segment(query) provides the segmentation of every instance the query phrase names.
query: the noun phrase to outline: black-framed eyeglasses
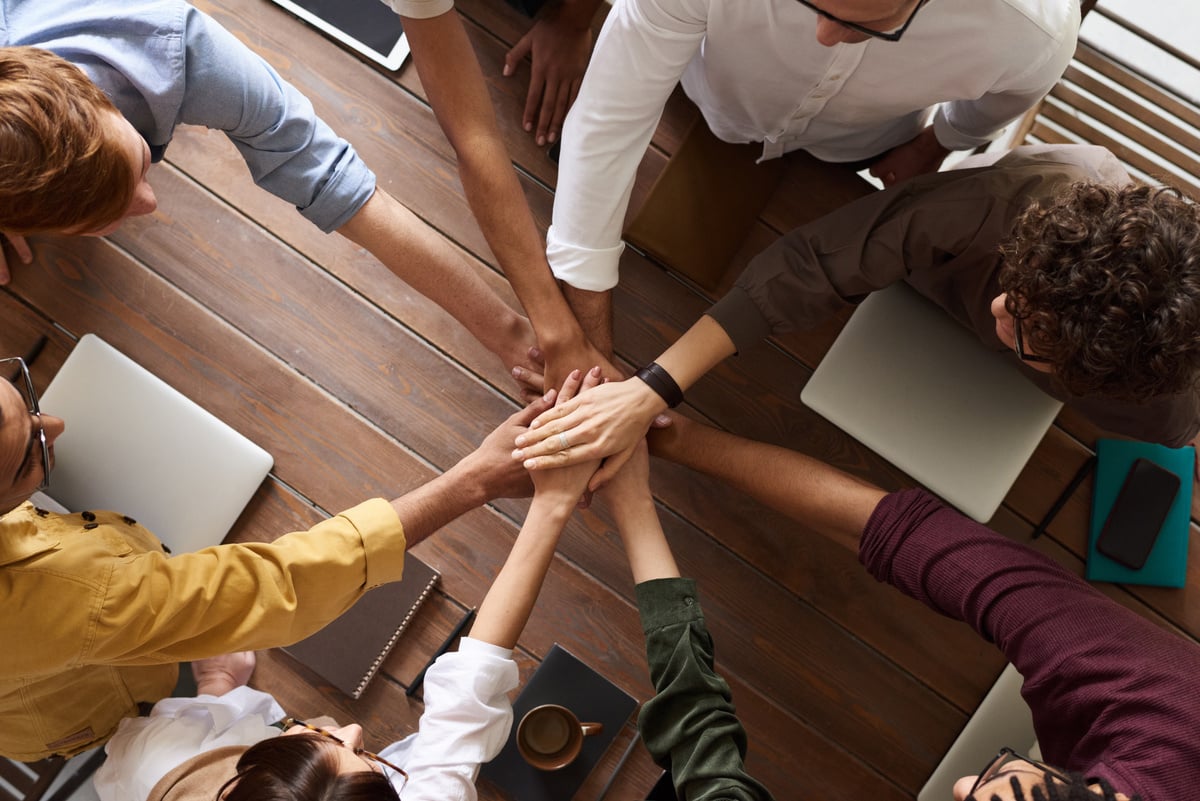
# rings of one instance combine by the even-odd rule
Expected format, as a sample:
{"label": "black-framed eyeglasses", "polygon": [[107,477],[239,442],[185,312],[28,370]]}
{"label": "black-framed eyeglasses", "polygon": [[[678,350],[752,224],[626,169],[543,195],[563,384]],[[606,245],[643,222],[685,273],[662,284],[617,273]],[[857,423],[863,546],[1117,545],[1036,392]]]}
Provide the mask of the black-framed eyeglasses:
{"label": "black-framed eyeglasses", "polygon": [[1019,318],[1014,317],[1013,322],[1013,327],[1014,349],[1018,357],[1023,361],[1035,363],[1051,363],[1051,359],[1034,354],[1026,352],[1023,341],[1022,326],[1023,321]]}
{"label": "black-framed eyeglasses", "polygon": [[996,777],[1005,766],[1015,762],[1024,762],[1036,768],[1045,774],[1063,783],[1067,783],[1071,781],[1067,775],[1058,769],[1018,753],[1009,748],[1005,747],[998,752],[979,775],[970,792],[967,796],[968,800],[974,798],[974,793],[981,787]]}
{"label": "black-framed eyeglasses", "polygon": [[380,756],[363,748],[353,747],[340,738],[330,732],[293,717],[289,717],[277,724],[283,731],[298,726],[327,738],[350,750],[356,755],[369,761],[374,762],[394,771],[404,778],[396,792],[401,792],[406,785],[408,778],[407,772],[401,768]]}
{"label": "black-framed eyeglasses", "polygon": [[796,0],[802,5],[810,9],[819,15],[846,28],[870,37],[892,42],[898,42],[914,20],[921,7],[925,4],[926,0],[920,0],[906,20],[898,29],[889,32],[879,31],[850,21],[844,20],[822,9],[808,0]]}
{"label": "black-framed eyeglasses", "polygon": [[14,375],[12,381],[19,391],[23,388],[27,409],[30,415],[36,418],[37,436],[40,446],[43,474],[42,479],[34,491],[40,491],[46,489],[50,484],[51,462],[45,432],[43,427],[38,397],[35,389],[25,360],[19,356],[0,359],[0,364],[15,363],[19,366],[19,374],[23,381],[17,381],[18,376]]}

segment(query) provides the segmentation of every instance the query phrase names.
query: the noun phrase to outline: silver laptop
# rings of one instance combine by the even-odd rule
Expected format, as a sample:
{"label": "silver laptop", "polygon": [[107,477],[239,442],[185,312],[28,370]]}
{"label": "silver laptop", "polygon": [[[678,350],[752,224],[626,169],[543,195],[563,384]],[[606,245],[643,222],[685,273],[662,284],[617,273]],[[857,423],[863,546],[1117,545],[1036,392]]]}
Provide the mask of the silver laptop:
{"label": "silver laptop", "polygon": [[83,335],[41,398],[42,410],[64,419],[67,428],[55,443],[55,465],[46,494],[72,512],[99,509],[114,510],[132,517],[161,539],[173,553],[193,551],[222,541],[273,465],[270,454],[96,336]]}
{"label": "silver laptop", "polygon": [[1023,678],[1010,663],[1005,669],[979,706],[917,796],[917,801],[952,801],[954,783],[962,777],[979,773],[1002,747],[1008,747],[1021,754],[1037,759],[1041,757],[1033,726],[1032,713],[1020,694]]}
{"label": "silver laptop", "polygon": [[991,518],[1063,405],[1037,388],[999,353],[987,350],[972,333],[906,284],[900,283],[871,294],[856,310],[802,391],[802,401],[968,516],[983,523]]}

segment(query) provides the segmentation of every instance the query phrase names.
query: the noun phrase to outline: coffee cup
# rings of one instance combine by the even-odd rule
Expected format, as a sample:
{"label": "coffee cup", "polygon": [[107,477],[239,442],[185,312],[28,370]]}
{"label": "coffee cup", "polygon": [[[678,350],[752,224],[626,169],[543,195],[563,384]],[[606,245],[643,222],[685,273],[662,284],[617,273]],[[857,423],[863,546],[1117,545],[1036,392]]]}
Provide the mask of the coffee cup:
{"label": "coffee cup", "polygon": [[577,758],[582,748],[585,737],[600,733],[603,728],[602,723],[582,722],[568,708],[555,704],[544,704],[529,710],[522,718],[517,727],[516,743],[521,756],[533,767],[546,771],[557,770],[567,766]]}

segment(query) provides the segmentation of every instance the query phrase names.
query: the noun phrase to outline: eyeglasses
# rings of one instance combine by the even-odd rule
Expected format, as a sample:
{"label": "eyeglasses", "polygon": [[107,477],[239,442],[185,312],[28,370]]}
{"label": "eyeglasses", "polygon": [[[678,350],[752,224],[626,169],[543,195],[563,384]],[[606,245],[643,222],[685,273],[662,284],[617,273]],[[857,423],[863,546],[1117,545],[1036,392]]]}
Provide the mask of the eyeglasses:
{"label": "eyeglasses", "polygon": [[12,380],[19,390],[23,385],[26,404],[29,414],[37,419],[37,435],[40,442],[41,457],[43,469],[43,476],[35,491],[45,490],[50,485],[51,462],[45,433],[42,423],[39,402],[28,368],[24,359],[20,357],[0,358],[0,364],[15,362],[19,367],[20,376],[23,377],[23,382],[18,382],[15,375]]}
{"label": "eyeglasses", "polygon": [[1026,352],[1024,347],[1022,329],[1022,319],[1015,317],[1013,319],[1013,327],[1014,349],[1018,357],[1023,361],[1037,363],[1051,363],[1051,359]]}
{"label": "eyeglasses", "polygon": [[859,24],[842,19],[820,8],[807,0],[796,0],[802,5],[810,9],[819,15],[846,28],[870,37],[892,42],[898,42],[911,24],[921,7],[925,4],[926,0],[919,1],[905,22],[896,30],[889,32],[879,31]]}
{"label": "eyeglasses", "polygon": [[284,732],[293,727],[298,726],[320,735],[350,750],[356,755],[366,760],[385,766],[401,775],[404,778],[396,792],[401,792],[406,785],[408,777],[406,771],[378,755],[365,749],[351,746],[340,738],[328,731],[312,725],[304,721],[290,717],[277,724]]}
{"label": "eyeglasses", "polygon": [[997,777],[1003,767],[1015,762],[1024,762],[1036,768],[1054,779],[1064,783],[1070,783],[1070,778],[1063,772],[1044,763],[1022,755],[1008,748],[1002,748],[980,774],[967,797],[971,799],[979,788]]}

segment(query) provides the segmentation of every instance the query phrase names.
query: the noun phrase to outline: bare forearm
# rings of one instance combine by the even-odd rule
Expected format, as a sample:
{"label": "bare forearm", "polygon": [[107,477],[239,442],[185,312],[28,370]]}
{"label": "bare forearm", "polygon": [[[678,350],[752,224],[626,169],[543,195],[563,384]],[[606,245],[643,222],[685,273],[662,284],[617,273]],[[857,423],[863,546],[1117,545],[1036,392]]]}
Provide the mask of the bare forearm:
{"label": "bare forearm", "polygon": [[548,502],[541,498],[535,498],[525,522],[509,555],[483,601],[471,634],[473,638],[507,648],[514,647],[530,615],[553,557],[559,537],[573,506],[573,502],[569,500],[563,503]]}
{"label": "bare forearm", "polygon": [[820,531],[848,548],[857,549],[858,540],[871,514],[885,493],[880,489],[820,461],[794,451],[746,439],[694,422],[676,417],[676,424],[666,429],[653,431],[650,436],[652,453],[717,478],[765,504]]}
{"label": "bare forearm", "polygon": [[575,316],[587,337],[596,348],[611,361],[613,349],[612,291],[594,292],[580,289],[564,284],[563,292]]}
{"label": "bare forearm", "polygon": [[681,388],[686,390],[717,364],[736,352],[734,344],[723,328],[711,317],[704,315],[656,360],[672,377]]}
{"label": "bare forearm", "polygon": [[391,505],[396,512],[404,528],[407,546],[412,547],[468,511],[481,506],[489,500],[481,484],[456,466],[440,476],[391,501]]}
{"label": "bare forearm", "polygon": [[377,190],[367,204],[338,231],[369,251],[402,280],[449,312],[482,343],[495,353],[502,350],[512,332],[520,327],[521,318],[485,282],[482,277],[450,243],[383,190]]}
{"label": "bare forearm", "polygon": [[655,579],[680,577],[679,571],[661,526],[652,498],[648,492],[624,498],[613,498],[611,502],[616,525],[623,541],[635,584]]}

